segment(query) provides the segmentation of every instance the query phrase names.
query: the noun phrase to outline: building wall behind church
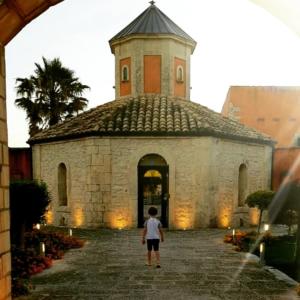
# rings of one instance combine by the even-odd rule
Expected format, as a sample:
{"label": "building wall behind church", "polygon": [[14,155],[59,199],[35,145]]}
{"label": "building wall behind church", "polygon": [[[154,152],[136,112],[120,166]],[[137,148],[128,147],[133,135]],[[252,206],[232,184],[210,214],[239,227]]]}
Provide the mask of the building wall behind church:
{"label": "building wall behind church", "polygon": [[10,172],[10,180],[32,179],[32,161],[31,148],[9,148],[9,152]]}
{"label": "building wall behind church", "polygon": [[291,147],[289,148],[281,148],[275,149],[273,156],[272,187],[275,191],[279,189],[282,183],[290,181],[295,181],[300,182],[300,147]]}
{"label": "building wall behind church", "polygon": [[10,233],[9,228],[10,224],[9,209],[9,168],[8,151],[7,136],[6,113],[6,103],[5,80],[5,63],[4,48],[0,43],[0,300],[7,300],[11,299],[11,267],[10,244]]}
{"label": "building wall behind church", "polygon": [[300,87],[287,87],[241,86],[231,86],[228,92],[227,97],[222,109],[222,114],[230,118],[232,118],[246,125],[271,136],[275,140],[277,141],[276,147],[281,147],[300,146]]}
{"label": "building wall behind church", "polygon": [[[169,224],[172,229],[194,228],[214,226],[225,227],[230,226],[236,219],[245,218],[247,222],[256,223],[249,216],[249,208],[237,208],[239,168],[241,164],[246,164],[248,172],[248,183],[247,188],[249,193],[261,189],[266,189],[270,187],[271,163],[271,147],[206,137],[166,137],[162,138],[144,137],[125,137],[94,138],[37,145],[33,146],[33,155],[34,177],[42,179],[47,183],[53,197],[52,212],[49,217],[57,226],[63,216],[68,224],[72,226],[121,228],[126,227],[133,228],[137,226],[138,183],[137,170],[139,159],[148,154],[157,154],[163,157],[169,166]],[[59,207],[57,198],[57,168],[62,161],[66,165],[67,171],[68,207]]]}

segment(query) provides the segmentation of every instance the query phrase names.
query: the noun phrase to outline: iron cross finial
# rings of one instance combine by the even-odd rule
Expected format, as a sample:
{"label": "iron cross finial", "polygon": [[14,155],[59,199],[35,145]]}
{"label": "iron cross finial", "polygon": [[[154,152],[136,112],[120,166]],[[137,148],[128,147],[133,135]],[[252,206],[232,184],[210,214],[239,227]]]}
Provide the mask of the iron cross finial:
{"label": "iron cross finial", "polygon": [[153,5],[155,4],[155,0],[154,2],[153,0],[149,2],[152,6]]}

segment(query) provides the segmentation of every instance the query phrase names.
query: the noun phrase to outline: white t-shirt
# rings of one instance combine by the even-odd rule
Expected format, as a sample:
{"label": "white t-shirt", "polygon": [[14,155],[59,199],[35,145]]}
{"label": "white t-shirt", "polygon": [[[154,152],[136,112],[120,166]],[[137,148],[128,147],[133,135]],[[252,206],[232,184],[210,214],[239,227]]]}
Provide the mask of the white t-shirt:
{"label": "white t-shirt", "polygon": [[146,239],[160,239],[159,228],[161,227],[161,223],[158,219],[151,217],[149,219],[145,221],[144,227],[148,229],[147,230]]}

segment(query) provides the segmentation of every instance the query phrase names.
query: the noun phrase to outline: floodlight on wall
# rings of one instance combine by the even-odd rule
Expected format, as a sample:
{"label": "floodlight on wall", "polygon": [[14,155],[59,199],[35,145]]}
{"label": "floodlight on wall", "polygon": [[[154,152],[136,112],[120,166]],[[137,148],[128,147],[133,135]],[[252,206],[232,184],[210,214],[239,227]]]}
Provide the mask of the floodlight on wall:
{"label": "floodlight on wall", "polygon": [[38,224],[40,223],[36,224],[36,229],[39,230],[40,230],[40,224]]}
{"label": "floodlight on wall", "polygon": [[270,225],[268,224],[264,224],[264,231],[268,231],[270,229]]}

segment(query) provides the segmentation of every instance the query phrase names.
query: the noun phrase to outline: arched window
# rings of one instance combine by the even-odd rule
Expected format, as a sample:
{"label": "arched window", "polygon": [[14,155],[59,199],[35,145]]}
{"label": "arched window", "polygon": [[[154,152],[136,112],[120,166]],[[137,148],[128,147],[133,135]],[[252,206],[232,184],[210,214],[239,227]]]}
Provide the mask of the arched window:
{"label": "arched window", "polygon": [[122,66],[122,70],[121,79],[123,81],[129,81],[129,69],[127,65],[123,65],[125,66]]}
{"label": "arched window", "polygon": [[154,178],[159,178],[161,179],[162,177],[160,172],[156,170],[148,170],[144,175],[145,178],[151,178],[149,177]]}
{"label": "arched window", "polygon": [[247,168],[245,164],[241,164],[239,168],[238,187],[238,206],[244,206],[246,197],[247,197],[247,183],[248,179],[247,172]]}
{"label": "arched window", "polygon": [[178,82],[182,82],[184,81],[184,77],[183,68],[180,64],[178,67],[177,65],[176,75],[176,79]]}
{"label": "arched window", "polygon": [[67,194],[67,171],[66,167],[64,163],[60,163],[58,167],[58,194],[59,206],[66,206],[68,205]]}

